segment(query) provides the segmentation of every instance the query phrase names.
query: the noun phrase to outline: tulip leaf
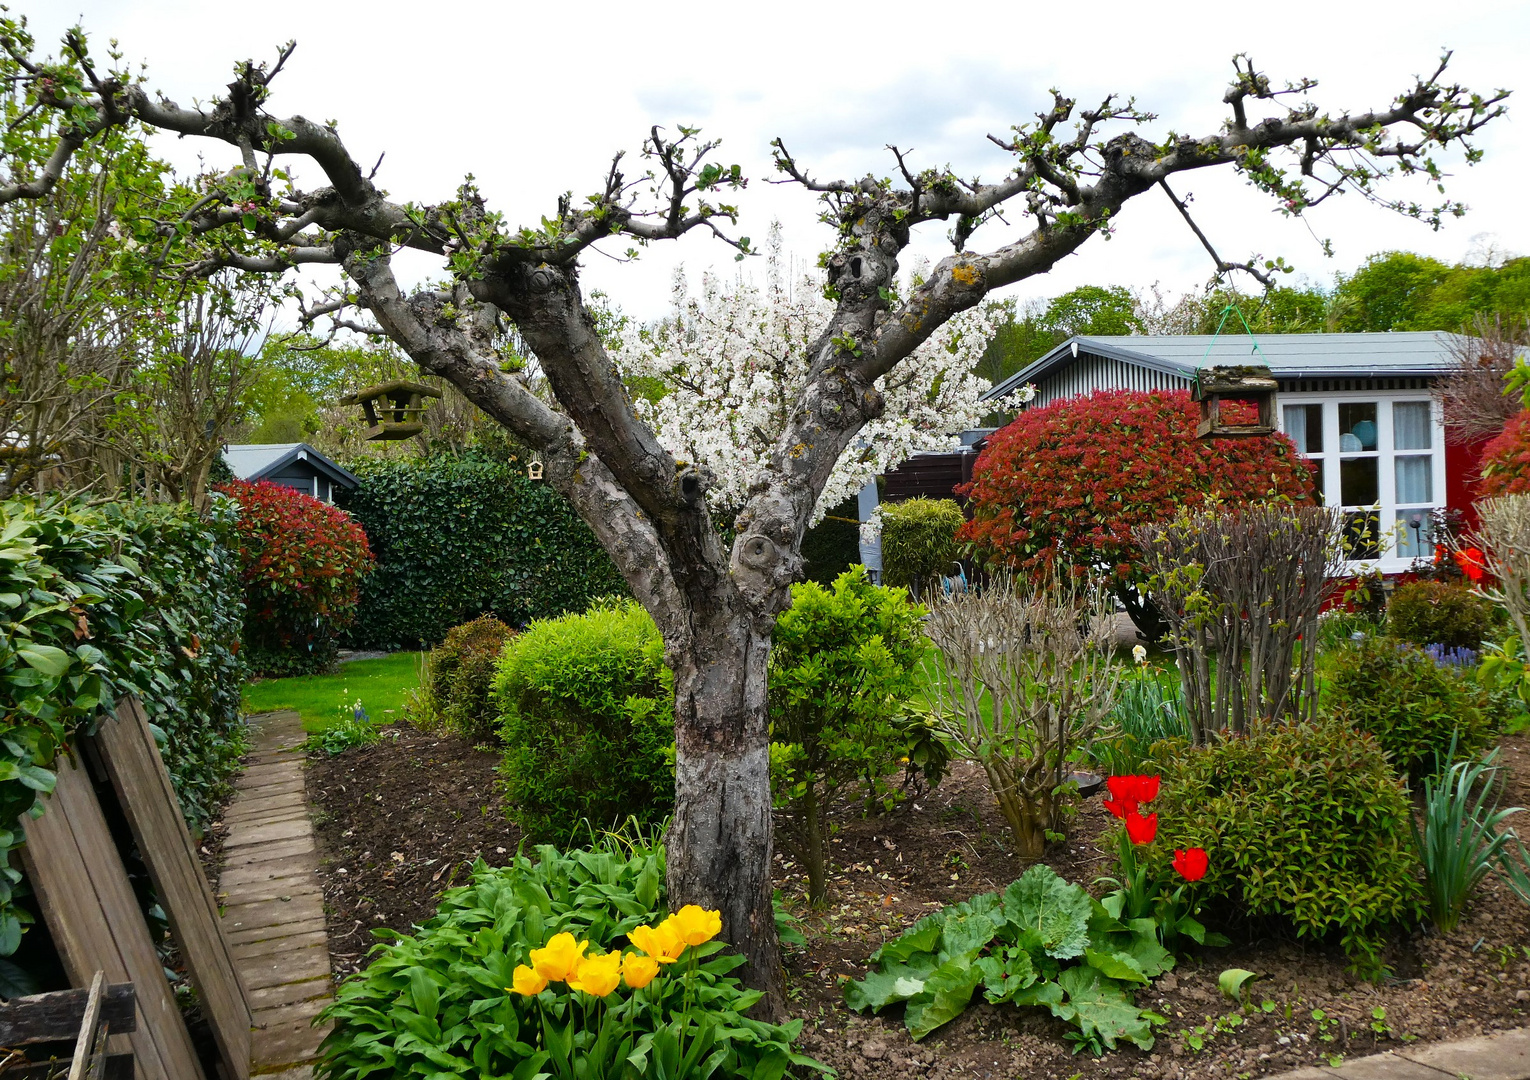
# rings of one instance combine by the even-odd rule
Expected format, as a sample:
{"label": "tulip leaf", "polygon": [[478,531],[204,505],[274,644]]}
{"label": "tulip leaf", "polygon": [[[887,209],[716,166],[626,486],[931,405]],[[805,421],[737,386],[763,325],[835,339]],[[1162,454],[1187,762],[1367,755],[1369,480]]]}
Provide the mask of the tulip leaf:
{"label": "tulip leaf", "polygon": [[1245,969],[1231,968],[1223,971],[1218,977],[1218,985],[1223,995],[1235,1002],[1241,1000],[1243,988],[1250,980],[1257,978],[1256,973]]}
{"label": "tulip leaf", "polygon": [[1058,959],[1076,958],[1084,954],[1089,938],[1088,927],[1092,912],[1092,901],[1088,893],[1078,885],[1067,882],[1044,864],[1037,864],[1006,889],[1003,900],[1003,914],[1008,923],[1022,933],[1034,930],[1038,936],[1041,950],[1048,956]]}

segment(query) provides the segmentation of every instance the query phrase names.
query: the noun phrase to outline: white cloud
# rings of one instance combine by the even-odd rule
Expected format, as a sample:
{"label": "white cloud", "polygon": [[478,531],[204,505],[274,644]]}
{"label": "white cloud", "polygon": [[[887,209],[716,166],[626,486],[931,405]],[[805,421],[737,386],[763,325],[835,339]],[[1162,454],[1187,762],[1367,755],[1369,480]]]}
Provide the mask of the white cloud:
{"label": "white cloud", "polygon": [[[1139,106],[1161,115],[1159,130],[1214,131],[1233,53],[1247,50],[1272,77],[1318,77],[1317,100],[1330,110],[1383,105],[1448,46],[1455,49],[1454,77],[1478,90],[1518,86],[1530,11],[1523,3],[1456,3],[1446,20],[1437,4],[1333,2],[1316,11],[1218,3],[1098,2],[1085,8],[1021,3],[831,5],[778,0],[767,5],[462,3],[437,5],[278,0],[255,8],[177,0],[78,0],[71,6],[99,45],[115,36],[130,59],[147,61],[151,83],[182,102],[219,93],[236,59],[270,57],[277,42],[296,37],[300,48],[274,87],[273,110],[338,120],[355,156],[369,164],[386,150],[380,178],[397,197],[430,202],[449,196],[464,173],[474,172],[491,203],[513,221],[535,221],[566,191],[593,191],[616,150],[634,152],[651,124],[698,123],[755,179],[741,198],[744,233],[762,239],[773,217],[784,222],[788,247],[808,259],[829,241],[810,196],[770,184],[768,140],[780,134],[818,176],[892,172],[886,142],[914,148],[916,161],[997,177],[1006,169],[1005,156],[984,139],[1048,106],[1051,85],[1089,104],[1111,91],[1136,95]],[[1352,267],[1372,252],[1402,247],[1460,260],[1482,232],[1508,252],[1530,252],[1530,220],[1521,195],[1530,157],[1512,114],[1484,133],[1485,163],[1452,178],[1449,193],[1473,206],[1473,214],[1437,233],[1348,197],[1311,214],[1313,231],[1334,241],[1336,259],[1324,260],[1306,227],[1273,214],[1269,203],[1224,168],[1178,181],[1225,257],[1283,255],[1315,280]],[[1048,275],[1017,287],[1017,296],[1049,296],[1086,282],[1187,289],[1203,283],[1211,264],[1166,200],[1150,192],[1126,208],[1114,240],[1095,240]],[[642,317],[664,310],[672,267],[728,263],[731,252],[698,236],[650,248],[635,266],[589,257],[584,279]],[[160,147],[179,166],[230,160],[222,147],[166,139]],[[42,39],[56,39],[71,14],[21,4]],[[938,258],[943,230],[930,226],[917,248]]]}

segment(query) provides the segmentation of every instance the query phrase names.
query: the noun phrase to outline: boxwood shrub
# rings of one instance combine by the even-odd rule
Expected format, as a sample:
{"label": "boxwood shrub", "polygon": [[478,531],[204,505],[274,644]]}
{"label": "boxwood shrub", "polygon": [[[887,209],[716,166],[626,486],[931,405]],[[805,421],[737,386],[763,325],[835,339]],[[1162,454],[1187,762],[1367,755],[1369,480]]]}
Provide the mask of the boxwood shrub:
{"label": "boxwood shrub", "polygon": [[[205,518],[185,507],[114,504],[93,508],[77,503],[15,499],[0,504],[0,760],[0,857],[21,843],[19,821],[55,783],[54,762],[80,728],[124,694],[137,694],[143,702],[189,825],[199,833],[224,796],[244,746],[238,694],[243,675],[239,646],[243,611],[233,507],[217,497]],[[11,955],[21,940],[22,918],[11,897],[20,873],[9,867],[0,871],[0,955]]]}
{"label": "boxwood shrub", "polygon": [[1153,807],[1158,816],[1158,836],[1150,851],[1161,880],[1176,880],[1168,864],[1174,850],[1202,846],[1209,854],[1209,868],[1199,890],[1224,918],[1272,920],[1301,937],[1338,939],[1356,970],[1372,975],[1380,973],[1379,951],[1390,928],[1415,925],[1423,914],[1419,866],[1409,830],[1411,806],[1405,789],[1376,740],[1333,718],[1315,721],[1262,726],[1247,735],[1220,740],[1204,748],[1161,742],[1163,788]]}
{"label": "boxwood shrub", "polygon": [[570,504],[544,481],[529,480],[524,464],[477,452],[392,462],[364,461],[350,466],[362,480],[357,489],[336,498],[365,528],[378,567],[363,584],[358,616],[348,635],[357,647],[386,648],[441,642],[450,628],[489,612],[511,626],[584,609],[594,597],[626,593],[626,585],[589,528],[579,518]]}
{"label": "boxwood shrub", "polygon": [[1453,649],[1480,650],[1483,639],[1489,636],[1494,614],[1492,605],[1465,585],[1434,581],[1420,581],[1400,585],[1393,593],[1387,605],[1387,627],[1389,634],[1399,639],[1422,647],[1437,644]]}
{"label": "boxwood shrub", "polygon": [[442,643],[430,652],[428,685],[433,715],[450,730],[476,743],[497,737],[497,716],[490,695],[502,651],[516,632],[492,615],[485,615],[448,631]]}
{"label": "boxwood shrub", "polygon": [[631,600],[597,603],[588,612],[535,622],[512,640],[503,653],[493,692],[500,712],[506,805],[529,837],[563,840],[587,823],[596,830],[617,826],[631,817],[646,824],[661,821],[673,807],[673,677],[664,664],[662,640],[649,614]]}
{"label": "boxwood shrub", "polygon": [[1495,727],[1495,708],[1477,683],[1474,673],[1454,664],[1439,663],[1420,648],[1381,636],[1344,644],[1325,655],[1320,666],[1324,687],[1323,708],[1344,722],[1375,737],[1399,773],[1416,780],[1436,771],[1454,736],[1458,737],[1458,754],[1470,756],[1487,746]]}

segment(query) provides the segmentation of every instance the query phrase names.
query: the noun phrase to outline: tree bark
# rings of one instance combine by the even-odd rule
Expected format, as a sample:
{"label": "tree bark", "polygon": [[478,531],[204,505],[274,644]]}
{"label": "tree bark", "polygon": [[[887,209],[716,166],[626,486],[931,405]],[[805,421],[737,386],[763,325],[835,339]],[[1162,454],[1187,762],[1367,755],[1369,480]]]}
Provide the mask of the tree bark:
{"label": "tree bark", "polygon": [[773,866],[768,723],[765,693],[770,640],[747,611],[732,615],[716,613],[694,632],[692,648],[670,652],[676,691],[676,810],[667,841],[667,883],[672,905],[692,903],[721,911],[725,935],[748,962],[741,974],[747,984],[766,992],[758,1008],[763,1018],[778,1019],[783,1010],[784,986],[773,907]]}

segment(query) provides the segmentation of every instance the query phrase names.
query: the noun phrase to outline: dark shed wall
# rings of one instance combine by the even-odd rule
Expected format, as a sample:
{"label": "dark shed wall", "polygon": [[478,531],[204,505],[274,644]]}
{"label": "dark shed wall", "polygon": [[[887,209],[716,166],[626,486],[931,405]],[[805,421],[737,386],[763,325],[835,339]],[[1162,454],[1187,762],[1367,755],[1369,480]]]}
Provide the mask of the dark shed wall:
{"label": "dark shed wall", "polygon": [[974,453],[919,454],[905,461],[897,468],[886,474],[882,500],[889,502],[898,502],[921,496],[934,499],[953,498],[964,504],[966,500],[956,495],[953,488],[971,481],[973,464],[978,456]]}

